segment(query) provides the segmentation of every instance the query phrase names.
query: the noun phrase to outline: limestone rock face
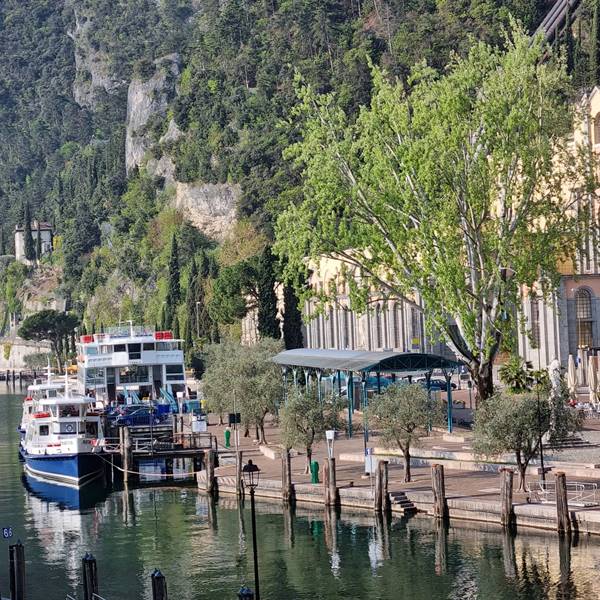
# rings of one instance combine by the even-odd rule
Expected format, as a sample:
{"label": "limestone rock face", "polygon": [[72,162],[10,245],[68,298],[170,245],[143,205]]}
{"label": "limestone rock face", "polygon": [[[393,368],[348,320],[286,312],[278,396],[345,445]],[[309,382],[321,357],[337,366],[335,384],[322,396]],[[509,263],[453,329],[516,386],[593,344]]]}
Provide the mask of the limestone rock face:
{"label": "limestone rock face", "polygon": [[191,184],[176,182],[174,188],[173,206],[181,211],[189,219],[191,223],[203,232],[207,236],[220,241],[226,237],[236,219],[236,207],[241,194],[241,187],[237,184]]}
{"label": "limestone rock face", "polygon": [[75,28],[67,33],[74,43],[74,51],[76,74],[72,87],[73,97],[80,106],[94,110],[99,94],[103,93],[112,94],[117,92],[127,82],[118,78],[111,72],[110,63],[110,58],[108,54],[96,48],[89,42],[88,33],[92,23],[91,17],[81,13],[74,2],[73,7],[75,18]]}
{"label": "limestone rock face", "polygon": [[[180,56],[175,53],[160,58],[154,61],[155,73],[146,82],[136,78],[132,80],[128,88],[127,105],[127,119],[125,153],[127,173],[133,168],[142,165],[148,152],[155,143],[147,129],[153,118],[165,118],[169,102],[175,94],[175,88],[180,72]],[[176,136],[176,126],[173,122],[174,128],[170,127],[165,135]]]}

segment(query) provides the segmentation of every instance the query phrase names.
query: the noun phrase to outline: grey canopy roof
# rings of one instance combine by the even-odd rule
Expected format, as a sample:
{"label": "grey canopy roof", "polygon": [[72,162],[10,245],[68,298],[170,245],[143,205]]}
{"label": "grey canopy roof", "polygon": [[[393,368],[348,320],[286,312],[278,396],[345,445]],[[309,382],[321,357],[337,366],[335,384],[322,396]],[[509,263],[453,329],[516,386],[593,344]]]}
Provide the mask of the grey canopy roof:
{"label": "grey canopy roof", "polygon": [[296,349],[283,351],[271,359],[281,366],[347,371],[384,372],[427,372],[434,369],[453,370],[459,367],[460,363],[439,355],[424,353],[404,353],[388,351],[373,352],[329,349]]}

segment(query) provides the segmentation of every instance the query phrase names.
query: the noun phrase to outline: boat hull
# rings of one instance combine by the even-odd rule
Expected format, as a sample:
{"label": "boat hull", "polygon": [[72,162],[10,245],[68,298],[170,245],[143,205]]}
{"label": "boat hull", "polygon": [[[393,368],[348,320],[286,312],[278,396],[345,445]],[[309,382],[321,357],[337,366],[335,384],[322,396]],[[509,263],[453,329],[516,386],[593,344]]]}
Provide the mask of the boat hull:
{"label": "boat hull", "polygon": [[74,454],[34,455],[24,452],[27,473],[34,477],[78,488],[84,486],[100,477],[104,471],[104,462],[98,454],[84,453]]}

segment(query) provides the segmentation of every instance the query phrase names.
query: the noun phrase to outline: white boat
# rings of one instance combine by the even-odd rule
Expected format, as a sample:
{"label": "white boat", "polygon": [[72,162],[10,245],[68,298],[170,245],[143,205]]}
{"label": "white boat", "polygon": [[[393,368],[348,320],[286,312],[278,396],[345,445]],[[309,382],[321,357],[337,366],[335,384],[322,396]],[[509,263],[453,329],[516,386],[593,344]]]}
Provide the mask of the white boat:
{"label": "white boat", "polygon": [[49,368],[46,381],[35,380],[33,384],[29,385],[27,389],[27,394],[23,401],[23,408],[21,420],[17,429],[20,435],[20,445],[19,452],[22,454],[24,440],[28,425],[32,417],[34,402],[46,398],[51,398],[55,397],[59,394],[64,392],[65,386],[64,379],[53,381]]}
{"label": "white boat", "polygon": [[187,395],[183,353],[182,346],[183,340],[174,338],[171,331],[156,331],[143,327],[137,327],[130,325],[110,328],[106,332],[82,335],[77,345],[78,392],[93,396],[105,406],[121,403],[153,402],[167,404],[175,411]]}
{"label": "white boat", "polygon": [[77,393],[70,392],[66,380],[63,384],[56,383],[56,388],[48,383],[43,385],[38,397],[32,396],[32,408],[26,428],[25,435],[22,445],[22,455],[25,461],[27,474],[31,476],[73,487],[80,487],[99,477],[104,471],[104,463],[100,455],[104,438],[101,416],[94,408],[94,399]]}

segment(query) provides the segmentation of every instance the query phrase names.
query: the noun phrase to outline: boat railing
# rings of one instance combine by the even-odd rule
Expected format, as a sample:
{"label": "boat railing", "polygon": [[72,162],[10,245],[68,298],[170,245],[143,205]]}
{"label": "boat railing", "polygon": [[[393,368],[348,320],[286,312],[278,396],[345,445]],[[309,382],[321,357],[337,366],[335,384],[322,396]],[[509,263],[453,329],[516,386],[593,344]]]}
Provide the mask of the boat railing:
{"label": "boat railing", "polygon": [[[598,494],[598,486],[596,483],[580,482],[566,482],[567,500],[570,505],[577,506],[595,506],[599,504],[600,498]],[[556,503],[556,485],[554,481],[538,481],[531,486],[534,490],[542,503]]]}

